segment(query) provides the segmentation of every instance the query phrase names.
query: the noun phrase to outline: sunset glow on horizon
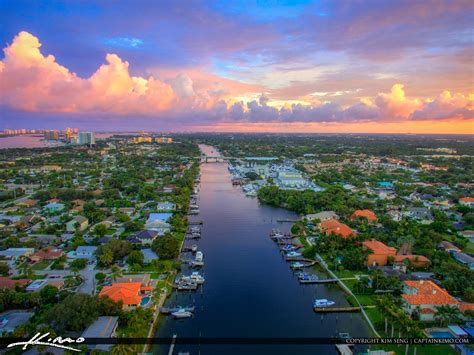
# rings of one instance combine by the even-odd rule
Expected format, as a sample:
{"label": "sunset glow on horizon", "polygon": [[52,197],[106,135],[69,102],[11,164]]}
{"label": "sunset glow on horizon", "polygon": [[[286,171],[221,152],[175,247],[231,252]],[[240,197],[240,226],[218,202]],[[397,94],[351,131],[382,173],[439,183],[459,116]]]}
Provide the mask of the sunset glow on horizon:
{"label": "sunset glow on horizon", "polygon": [[39,127],[60,127],[74,124],[87,128],[123,130],[144,129],[191,131],[390,133],[425,133],[474,134],[474,55],[472,33],[474,6],[472,1],[418,1],[382,2],[300,1],[206,2],[118,2],[112,6],[104,3],[48,3],[5,1],[0,6],[3,26],[0,30],[3,52],[0,56],[0,129],[29,125]]}

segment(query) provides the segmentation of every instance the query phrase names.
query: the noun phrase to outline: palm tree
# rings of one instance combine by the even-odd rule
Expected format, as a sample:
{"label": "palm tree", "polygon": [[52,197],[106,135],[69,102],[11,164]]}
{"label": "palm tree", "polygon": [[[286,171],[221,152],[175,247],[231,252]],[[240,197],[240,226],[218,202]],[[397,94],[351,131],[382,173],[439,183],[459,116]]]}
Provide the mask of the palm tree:
{"label": "palm tree", "polygon": [[116,265],[114,264],[111,268],[111,274],[113,281],[116,281],[116,279],[123,276],[122,270]]}
{"label": "palm tree", "polygon": [[460,317],[460,312],[458,308],[454,306],[448,305],[442,305],[437,307],[437,312],[435,316],[435,318],[439,320],[440,321],[440,325],[446,324],[449,322],[458,321]]}

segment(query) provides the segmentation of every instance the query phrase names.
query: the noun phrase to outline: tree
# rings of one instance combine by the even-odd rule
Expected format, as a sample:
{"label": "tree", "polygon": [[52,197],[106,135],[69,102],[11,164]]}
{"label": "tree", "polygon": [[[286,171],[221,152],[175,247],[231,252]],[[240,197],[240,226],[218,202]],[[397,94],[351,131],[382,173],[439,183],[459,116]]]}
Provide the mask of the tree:
{"label": "tree", "polygon": [[144,256],[142,252],[138,250],[135,250],[131,252],[128,257],[127,262],[130,265],[138,265],[143,266],[144,264]]}
{"label": "tree", "polygon": [[1,262],[0,263],[0,275],[3,276],[8,276],[9,274],[10,269],[7,263]]}
{"label": "tree", "polygon": [[437,307],[437,312],[435,316],[436,319],[440,321],[440,325],[444,325],[449,323],[450,322],[455,322],[459,320],[461,314],[458,308],[454,306],[448,305],[442,305]]}
{"label": "tree", "polygon": [[87,265],[87,259],[76,259],[72,261],[70,265],[72,269],[73,268],[76,268],[78,270],[83,270]]}
{"label": "tree", "polygon": [[152,248],[155,252],[159,255],[160,259],[172,259],[177,257],[179,253],[180,242],[170,234],[165,235],[165,236],[157,238],[153,241]]}
{"label": "tree", "polygon": [[58,294],[58,288],[54,286],[50,285],[46,285],[46,286],[42,288],[39,292],[41,300],[42,305],[56,303]]}
{"label": "tree", "polygon": [[123,276],[122,270],[117,265],[113,265],[111,268],[111,274],[113,281],[116,281],[118,278]]}
{"label": "tree", "polygon": [[106,235],[107,229],[106,225],[105,225],[101,223],[95,226],[93,232],[95,236],[102,237]]}
{"label": "tree", "polygon": [[105,279],[106,278],[106,274],[102,273],[103,272],[99,272],[95,274],[95,278],[97,281],[101,281]]}

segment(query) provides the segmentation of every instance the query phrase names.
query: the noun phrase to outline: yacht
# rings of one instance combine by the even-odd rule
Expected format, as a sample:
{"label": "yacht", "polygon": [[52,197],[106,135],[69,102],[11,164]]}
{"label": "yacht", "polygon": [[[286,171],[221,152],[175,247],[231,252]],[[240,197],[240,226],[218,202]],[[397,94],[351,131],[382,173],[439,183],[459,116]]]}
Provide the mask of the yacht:
{"label": "yacht", "polygon": [[309,274],[305,273],[302,273],[298,274],[298,279],[301,281],[315,281],[319,279],[320,278],[316,275]]}
{"label": "yacht", "polygon": [[198,249],[198,247],[195,243],[193,246],[192,244],[191,251],[194,253],[196,253]]}
{"label": "yacht", "polygon": [[196,253],[195,260],[197,262],[202,262],[203,260],[203,253],[201,251],[197,251]]}
{"label": "yacht", "polygon": [[335,302],[327,299],[316,299],[313,306],[316,308],[322,308],[331,306],[335,304]]}
{"label": "yacht", "polygon": [[194,284],[203,284],[205,281],[204,277],[197,272],[192,272],[191,275],[187,276],[183,276],[179,279],[183,282],[188,282]]}
{"label": "yacht", "polygon": [[177,311],[170,314],[173,316],[179,319],[192,317],[193,313],[182,308]]}

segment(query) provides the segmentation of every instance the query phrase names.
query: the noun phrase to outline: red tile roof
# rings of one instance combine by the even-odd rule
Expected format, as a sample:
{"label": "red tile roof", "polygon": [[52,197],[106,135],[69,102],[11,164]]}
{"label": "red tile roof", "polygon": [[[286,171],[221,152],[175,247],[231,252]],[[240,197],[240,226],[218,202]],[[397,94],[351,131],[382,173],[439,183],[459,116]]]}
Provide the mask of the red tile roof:
{"label": "red tile roof", "polygon": [[447,305],[445,304],[456,305],[460,303],[444,289],[440,287],[431,281],[421,280],[419,281],[404,281],[405,285],[411,288],[416,288],[416,294],[401,294],[402,298],[408,303],[412,305]]}
{"label": "red tile roof", "polygon": [[329,234],[333,233],[337,235],[339,235],[345,238],[356,234],[354,230],[353,230],[348,226],[336,220],[332,219],[331,220],[327,220],[320,223],[319,225],[322,230],[327,234]]}
{"label": "red tile roof", "polygon": [[389,255],[395,256],[397,251],[394,247],[390,247],[379,241],[375,240],[370,240],[368,241],[364,241],[363,244],[365,247],[373,251],[374,254]]}
{"label": "red tile roof", "polygon": [[466,202],[474,202],[474,197],[464,197],[459,199],[461,200],[459,201]]}
{"label": "red tile roof", "polygon": [[470,310],[470,311],[474,311],[474,303],[469,303],[461,302],[459,308],[461,312],[464,312]]}
{"label": "red tile roof", "polygon": [[8,277],[0,277],[0,289],[15,289],[16,284],[17,285],[24,286],[30,283],[32,281],[28,279],[22,279],[14,280]]}
{"label": "red tile roof", "polygon": [[63,251],[50,246],[47,250],[40,250],[30,255],[29,258],[33,260],[37,259],[42,260],[51,260],[56,259],[62,256],[64,252]]}
{"label": "red tile roof", "polygon": [[99,296],[106,296],[110,298],[115,302],[122,301],[124,305],[137,305],[141,303],[141,298],[139,295],[141,284],[140,282],[126,282],[124,283],[114,283],[110,286],[105,286],[100,292]]}
{"label": "red tile roof", "polygon": [[430,261],[429,259],[422,255],[396,255],[394,261],[397,262],[402,262],[406,259],[409,259],[411,262],[416,263],[426,263]]}
{"label": "red tile roof", "polygon": [[363,217],[367,218],[368,221],[373,222],[377,221],[377,217],[373,211],[366,209],[364,210],[357,210],[351,215],[351,219],[354,219],[359,217]]}

